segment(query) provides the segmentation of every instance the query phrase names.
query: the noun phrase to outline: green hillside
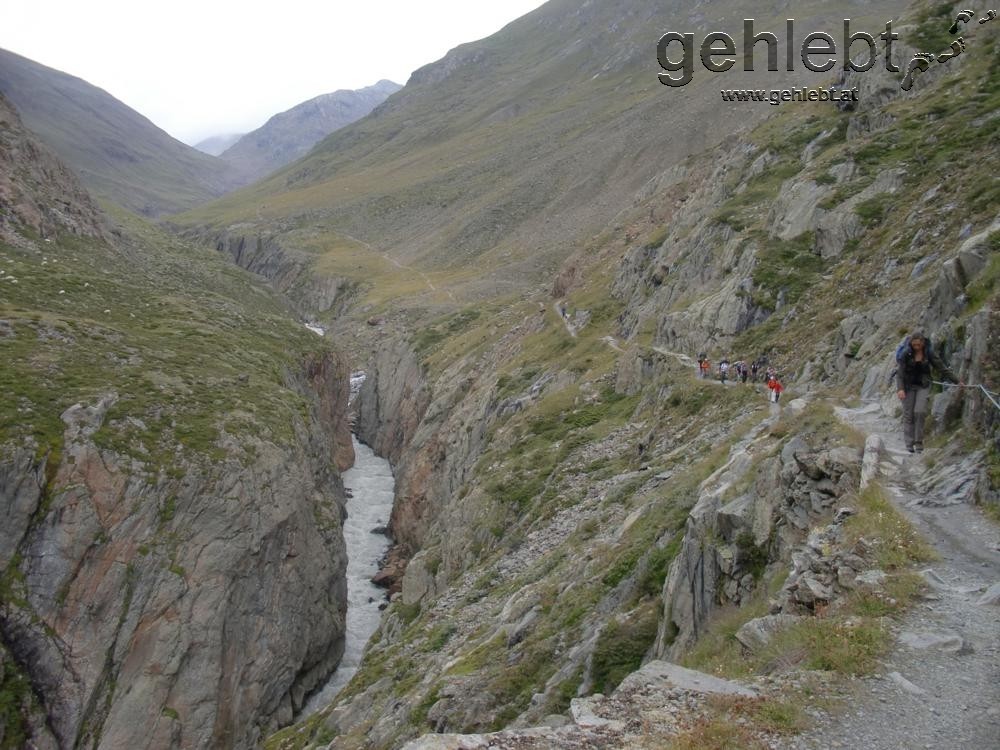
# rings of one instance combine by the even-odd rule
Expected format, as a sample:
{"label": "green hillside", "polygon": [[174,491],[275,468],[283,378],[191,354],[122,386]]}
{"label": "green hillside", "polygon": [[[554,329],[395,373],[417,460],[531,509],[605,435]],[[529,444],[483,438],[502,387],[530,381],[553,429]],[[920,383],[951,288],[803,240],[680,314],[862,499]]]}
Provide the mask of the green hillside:
{"label": "green hillside", "polygon": [[220,195],[236,185],[236,171],[223,161],[200,152],[174,139],[145,118],[104,91],[78,78],[44,66],[5,50],[0,50],[0,90],[19,110],[26,126],[34,132],[67,164],[76,171],[86,187],[96,195],[144,216],[156,217],[193,207]]}
{"label": "green hillside", "polygon": [[[700,74],[684,89],[668,89],[657,81],[656,40],[665,27],[741,31],[743,9],[729,2],[691,9],[674,2],[580,3],[553,0],[486,39],[457,47],[442,59],[415,72],[407,86],[377,113],[328,137],[306,157],[261,183],[170,221],[207,235],[239,224],[239,231],[275,235],[286,250],[294,251],[309,243],[311,253],[352,236],[456,289],[476,300],[551,278],[562,259],[614,219],[654,177],[684,157],[715,145],[731,132],[735,123],[744,125],[772,114],[775,107],[720,103],[719,87],[804,85],[824,78],[806,71],[769,73],[762,61],[753,73]],[[795,7],[802,28],[840,28],[842,12],[819,2]],[[848,4],[859,28],[880,29],[901,3]],[[756,13],[760,28],[783,28],[782,9]],[[352,269],[331,250],[322,262],[350,278]],[[475,267],[475,279],[462,275]]]}

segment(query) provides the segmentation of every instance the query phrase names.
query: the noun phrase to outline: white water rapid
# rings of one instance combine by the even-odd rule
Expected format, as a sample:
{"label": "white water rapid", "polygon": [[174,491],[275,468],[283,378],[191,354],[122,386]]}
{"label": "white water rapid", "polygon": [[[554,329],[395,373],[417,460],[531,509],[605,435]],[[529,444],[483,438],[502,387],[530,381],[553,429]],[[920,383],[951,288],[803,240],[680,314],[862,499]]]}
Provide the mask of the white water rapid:
{"label": "white water rapid", "polygon": [[394,479],[389,462],[376,456],[370,448],[354,439],[355,465],[343,474],[344,485],[354,495],[347,500],[348,516],[344,526],[344,535],[348,556],[347,572],[348,602],[344,657],[326,685],[307,702],[300,717],[304,717],[326,706],[347,683],[356,672],[366,644],[378,626],[381,615],[380,605],[385,599],[385,591],[373,585],[370,580],[378,572],[378,562],[388,549],[389,541],[385,535],[371,532],[374,528],[387,526],[392,508],[394,493]]}

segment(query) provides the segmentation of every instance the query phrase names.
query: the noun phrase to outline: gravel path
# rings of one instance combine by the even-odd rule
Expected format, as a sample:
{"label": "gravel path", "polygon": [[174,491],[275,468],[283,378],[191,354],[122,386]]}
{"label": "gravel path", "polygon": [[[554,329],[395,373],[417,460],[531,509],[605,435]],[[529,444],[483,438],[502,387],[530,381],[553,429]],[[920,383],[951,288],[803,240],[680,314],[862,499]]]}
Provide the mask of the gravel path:
{"label": "gravel path", "polygon": [[819,748],[863,748],[867,750],[910,750],[914,748],[941,750],[995,750],[1000,747],[1000,605],[985,602],[985,590],[1000,581],[1000,531],[969,504],[971,465],[929,469],[926,457],[905,452],[896,420],[885,417],[876,402],[855,410],[838,410],[841,418],[870,435],[879,435],[883,444],[880,473],[896,504],[935,547],[941,559],[922,571],[931,588],[924,601],[908,613],[896,630],[897,643],[877,675],[856,682],[841,713],[818,715],[814,729],[788,740],[784,748],[799,750]]}

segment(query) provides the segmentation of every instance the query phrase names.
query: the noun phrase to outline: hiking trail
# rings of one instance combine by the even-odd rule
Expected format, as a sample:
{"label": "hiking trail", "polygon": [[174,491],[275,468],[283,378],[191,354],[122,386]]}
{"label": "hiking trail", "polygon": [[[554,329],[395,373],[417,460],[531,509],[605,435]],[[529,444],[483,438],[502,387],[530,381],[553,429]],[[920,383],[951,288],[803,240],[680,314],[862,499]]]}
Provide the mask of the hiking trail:
{"label": "hiking trail", "polygon": [[916,526],[941,557],[920,571],[929,586],[926,595],[892,627],[895,644],[876,674],[850,683],[845,709],[828,714],[817,711],[813,729],[784,741],[785,750],[812,750],[816,748],[864,748],[868,750],[926,749],[977,750],[1000,747],[1000,538],[1000,530],[971,505],[977,467],[973,459],[941,467],[934,464],[933,453],[909,454],[903,444],[899,420],[886,416],[877,400],[855,408],[836,408],[838,418],[867,434],[866,463],[871,463],[895,506]]}
{"label": "hiking trail", "polygon": [[448,289],[439,290],[433,283],[425,272],[410,265],[404,264],[384,251],[380,250],[369,243],[360,239],[344,233],[339,233],[344,238],[361,245],[367,249],[381,256],[385,261],[398,269],[407,271],[418,274],[431,292],[443,291],[449,298],[453,302],[457,303],[457,300],[452,292]]}

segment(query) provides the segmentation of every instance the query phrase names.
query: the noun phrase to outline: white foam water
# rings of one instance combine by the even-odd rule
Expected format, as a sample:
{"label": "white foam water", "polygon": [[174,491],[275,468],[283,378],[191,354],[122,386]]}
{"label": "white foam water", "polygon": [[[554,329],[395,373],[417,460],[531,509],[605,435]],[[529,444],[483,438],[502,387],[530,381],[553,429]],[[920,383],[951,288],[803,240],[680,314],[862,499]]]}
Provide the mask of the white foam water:
{"label": "white foam water", "polygon": [[355,465],[343,474],[344,485],[353,495],[347,501],[347,518],[344,525],[344,536],[348,557],[347,571],[348,605],[346,620],[345,651],[342,661],[325,686],[310,699],[303,709],[301,716],[305,717],[329,704],[356,673],[367,642],[378,627],[381,616],[379,606],[385,599],[385,591],[375,586],[370,579],[378,572],[378,563],[389,547],[389,540],[385,535],[372,533],[374,528],[387,526],[391,512],[394,494],[394,479],[389,462],[376,456],[370,448],[354,439]]}

